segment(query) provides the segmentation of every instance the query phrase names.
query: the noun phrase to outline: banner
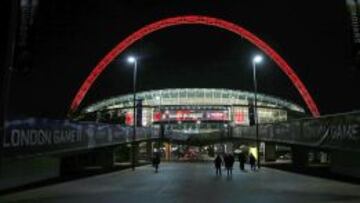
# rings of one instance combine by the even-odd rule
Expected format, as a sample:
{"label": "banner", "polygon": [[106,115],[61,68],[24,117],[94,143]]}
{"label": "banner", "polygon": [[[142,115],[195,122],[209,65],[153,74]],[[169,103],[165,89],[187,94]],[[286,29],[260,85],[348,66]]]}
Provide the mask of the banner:
{"label": "banner", "polygon": [[75,148],[87,145],[87,139],[83,135],[81,126],[72,123],[68,121],[61,121],[49,122],[49,120],[43,119],[35,119],[32,118],[24,120],[17,120],[5,123],[6,133],[3,138],[3,144],[4,156],[16,154],[21,156],[29,154],[46,152],[47,151],[62,150],[68,148]]}
{"label": "banner", "polygon": [[[336,149],[345,150],[360,151],[360,112],[356,112],[345,114],[321,117],[319,118],[311,118],[271,124],[265,124],[259,125],[259,137],[260,141],[291,145],[300,145],[325,149]],[[235,138],[256,140],[256,134],[255,132],[256,126],[238,126],[233,128],[233,137]]]}
{"label": "banner", "polygon": [[[40,154],[59,153],[70,151],[75,151],[126,143],[133,141],[133,128],[117,125],[92,122],[77,122],[66,120],[55,120],[32,118],[26,119],[9,121],[5,123],[6,131],[2,141],[3,152],[4,158],[32,156]],[[356,151],[360,151],[360,112],[314,118],[297,120],[272,124],[259,125],[259,140],[261,141],[292,145],[300,145],[325,149],[335,149]],[[231,137],[241,139],[256,140],[256,126],[236,126],[231,129],[230,133],[226,130],[222,130],[203,133],[194,133],[188,134],[181,132],[173,132],[166,134],[166,138],[175,141],[199,141],[204,142]],[[151,139],[158,139],[160,130],[157,128],[137,127],[135,141],[145,141]]]}
{"label": "banner", "polygon": [[351,34],[351,45],[352,43],[351,49],[352,61],[353,65],[359,68],[360,64],[360,0],[346,0],[347,10],[348,10]]}
{"label": "banner", "polygon": [[[133,127],[123,127],[118,125],[90,122],[77,122],[66,120],[55,120],[32,118],[26,119],[9,121],[5,123],[6,133],[3,138],[3,154],[5,158],[14,157],[19,157],[32,156],[37,154],[54,153],[58,153],[67,151],[84,150],[93,148],[119,144],[133,141],[132,139],[133,131]],[[136,141],[145,140],[159,137],[158,130],[150,128],[138,127],[136,133]]]}

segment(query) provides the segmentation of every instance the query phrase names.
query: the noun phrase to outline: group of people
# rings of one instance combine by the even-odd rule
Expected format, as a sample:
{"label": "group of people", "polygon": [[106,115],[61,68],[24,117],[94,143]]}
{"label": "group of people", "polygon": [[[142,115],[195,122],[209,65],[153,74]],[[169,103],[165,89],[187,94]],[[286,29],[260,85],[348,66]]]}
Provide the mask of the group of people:
{"label": "group of people", "polygon": [[[216,170],[216,175],[221,175],[221,169],[222,165],[224,165],[227,172],[227,176],[232,175],[232,171],[235,160],[234,156],[231,154],[226,154],[222,157],[218,154],[215,159],[214,162]],[[239,157],[239,162],[240,170],[244,171],[245,169],[245,163],[247,159],[247,158],[246,154],[242,153],[240,153],[238,159]],[[256,169],[256,159],[253,154],[250,153],[248,157],[249,163],[251,167],[251,170],[255,171]]]}
{"label": "group of people", "polygon": [[214,161],[215,166],[216,170],[216,175],[221,175],[221,167],[223,164],[224,163],[226,171],[227,171],[227,175],[232,175],[232,171],[233,165],[235,161],[235,159],[233,155],[231,154],[226,154],[223,156],[223,160],[220,156],[221,155],[217,155]]}
{"label": "group of people", "polygon": [[[222,157],[218,154],[215,159],[214,162],[216,170],[216,175],[222,175],[222,170],[221,172],[222,165],[224,165],[227,172],[227,176],[232,175],[232,171],[235,160],[234,156],[231,154],[224,154]],[[247,157],[252,170],[255,171],[256,169],[256,159],[253,154],[249,153],[248,158],[244,153],[240,153],[238,157],[239,162],[240,170],[244,171],[245,169],[245,163],[247,160]],[[152,160],[152,164],[155,169],[156,174],[158,171],[159,166],[160,162],[160,158],[161,154],[159,153],[154,153]]]}

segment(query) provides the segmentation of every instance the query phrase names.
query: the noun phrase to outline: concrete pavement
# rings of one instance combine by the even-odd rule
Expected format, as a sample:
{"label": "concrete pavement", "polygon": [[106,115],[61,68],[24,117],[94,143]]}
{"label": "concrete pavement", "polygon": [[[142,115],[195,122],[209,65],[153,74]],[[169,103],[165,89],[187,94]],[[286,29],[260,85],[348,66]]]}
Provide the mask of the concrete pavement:
{"label": "concrete pavement", "polygon": [[151,166],[138,167],[135,171],[127,170],[97,176],[63,183],[42,188],[12,194],[0,197],[0,203],[11,202],[41,203],[76,202],[96,203],[103,202],[187,202],[204,202],[208,203],[213,202],[265,202],[269,203],[294,202],[314,202],[318,203],[323,202],[360,202],[360,185],[352,184],[314,177],[306,176],[263,167],[259,172],[240,172],[237,164],[232,177],[228,177],[224,174],[224,170],[222,176],[215,176],[215,172],[211,163],[162,163],[160,167],[160,172],[156,174]]}

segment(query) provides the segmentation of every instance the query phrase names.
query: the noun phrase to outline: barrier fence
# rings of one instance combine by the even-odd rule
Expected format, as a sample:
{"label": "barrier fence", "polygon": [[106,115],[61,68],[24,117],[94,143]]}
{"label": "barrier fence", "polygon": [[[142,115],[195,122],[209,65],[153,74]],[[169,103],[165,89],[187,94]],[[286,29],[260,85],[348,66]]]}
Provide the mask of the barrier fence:
{"label": "barrier fence", "polygon": [[[321,117],[319,118],[312,118],[296,120],[272,124],[267,124],[259,125],[259,139],[262,141],[274,142],[278,143],[298,145],[305,145],[305,146],[322,148],[347,150],[360,151],[360,112],[352,112],[354,113],[341,114]],[[250,127],[234,127],[232,135],[235,138],[252,139],[256,139],[256,130],[254,125]]]}
{"label": "barrier fence", "polygon": [[[90,122],[78,122],[67,120],[55,120],[32,118],[8,121],[5,125],[6,132],[2,139],[2,149],[4,158],[28,156],[81,150],[127,143],[132,141],[132,127],[126,127],[118,125]],[[302,145],[321,148],[360,151],[360,112],[355,112],[343,114],[290,121],[272,124],[265,124],[259,125],[259,138],[261,141],[272,142],[283,144]],[[255,126],[236,126],[207,135],[201,135],[187,134],[179,132],[166,132],[164,138],[179,141],[210,139],[214,137],[222,138],[227,137],[234,138],[256,140],[256,135]],[[159,139],[159,128],[139,127],[136,132],[136,141],[155,139]],[[197,139],[196,136],[202,136],[202,139]]]}
{"label": "barrier fence", "polygon": [[[133,129],[132,127],[124,127],[119,125],[89,122],[77,122],[66,120],[55,120],[30,118],[23,120],[15,120],[5,123],[6,133],[3,139],[3,153],[4,157],[24,156],[28,156],[46,153],[53,153],[60,152],[81,150],[107,146],[130,142],[132,141]],[[159,137],[159,129],[142,127],[136,129],[136,141],[155,139]]]}

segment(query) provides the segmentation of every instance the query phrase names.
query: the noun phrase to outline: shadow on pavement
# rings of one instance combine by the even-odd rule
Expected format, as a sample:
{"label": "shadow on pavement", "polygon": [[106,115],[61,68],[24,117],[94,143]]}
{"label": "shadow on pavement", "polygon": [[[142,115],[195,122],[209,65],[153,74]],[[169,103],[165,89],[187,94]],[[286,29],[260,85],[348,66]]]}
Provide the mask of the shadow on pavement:
{"label": "shadow on pavement", "polygon": [[294,167],[291,163],[280,163],[282,164],[276,163],[267,163],[262,166],[275,169],[292,172],[294,173],[307,175],[317,177],[334,180],[339,181],[356,184],[360,184],[360,178],[352,177],[335,173],[331,171],[329,166],[325,165],[314,165],[303,168],[298,168]]}
{"label": "shadow on pavement", "polygon": [[[37,188],[42,187],[48,186],[64,182],[80,179],[84,178],[113,172],[127,169],[132,168],[130,164],[126,165],[116,165],[113,167],[109,169],[97,168],[90,168],[90,166],[87,170],[69,175],[65,175],[57,177],[31,183],[21,186],[7,189],[3,190],[0,190],[0,195],[2,195],[19,192]],[[147,165],[150,163],[139,163],[136,167]]]}

